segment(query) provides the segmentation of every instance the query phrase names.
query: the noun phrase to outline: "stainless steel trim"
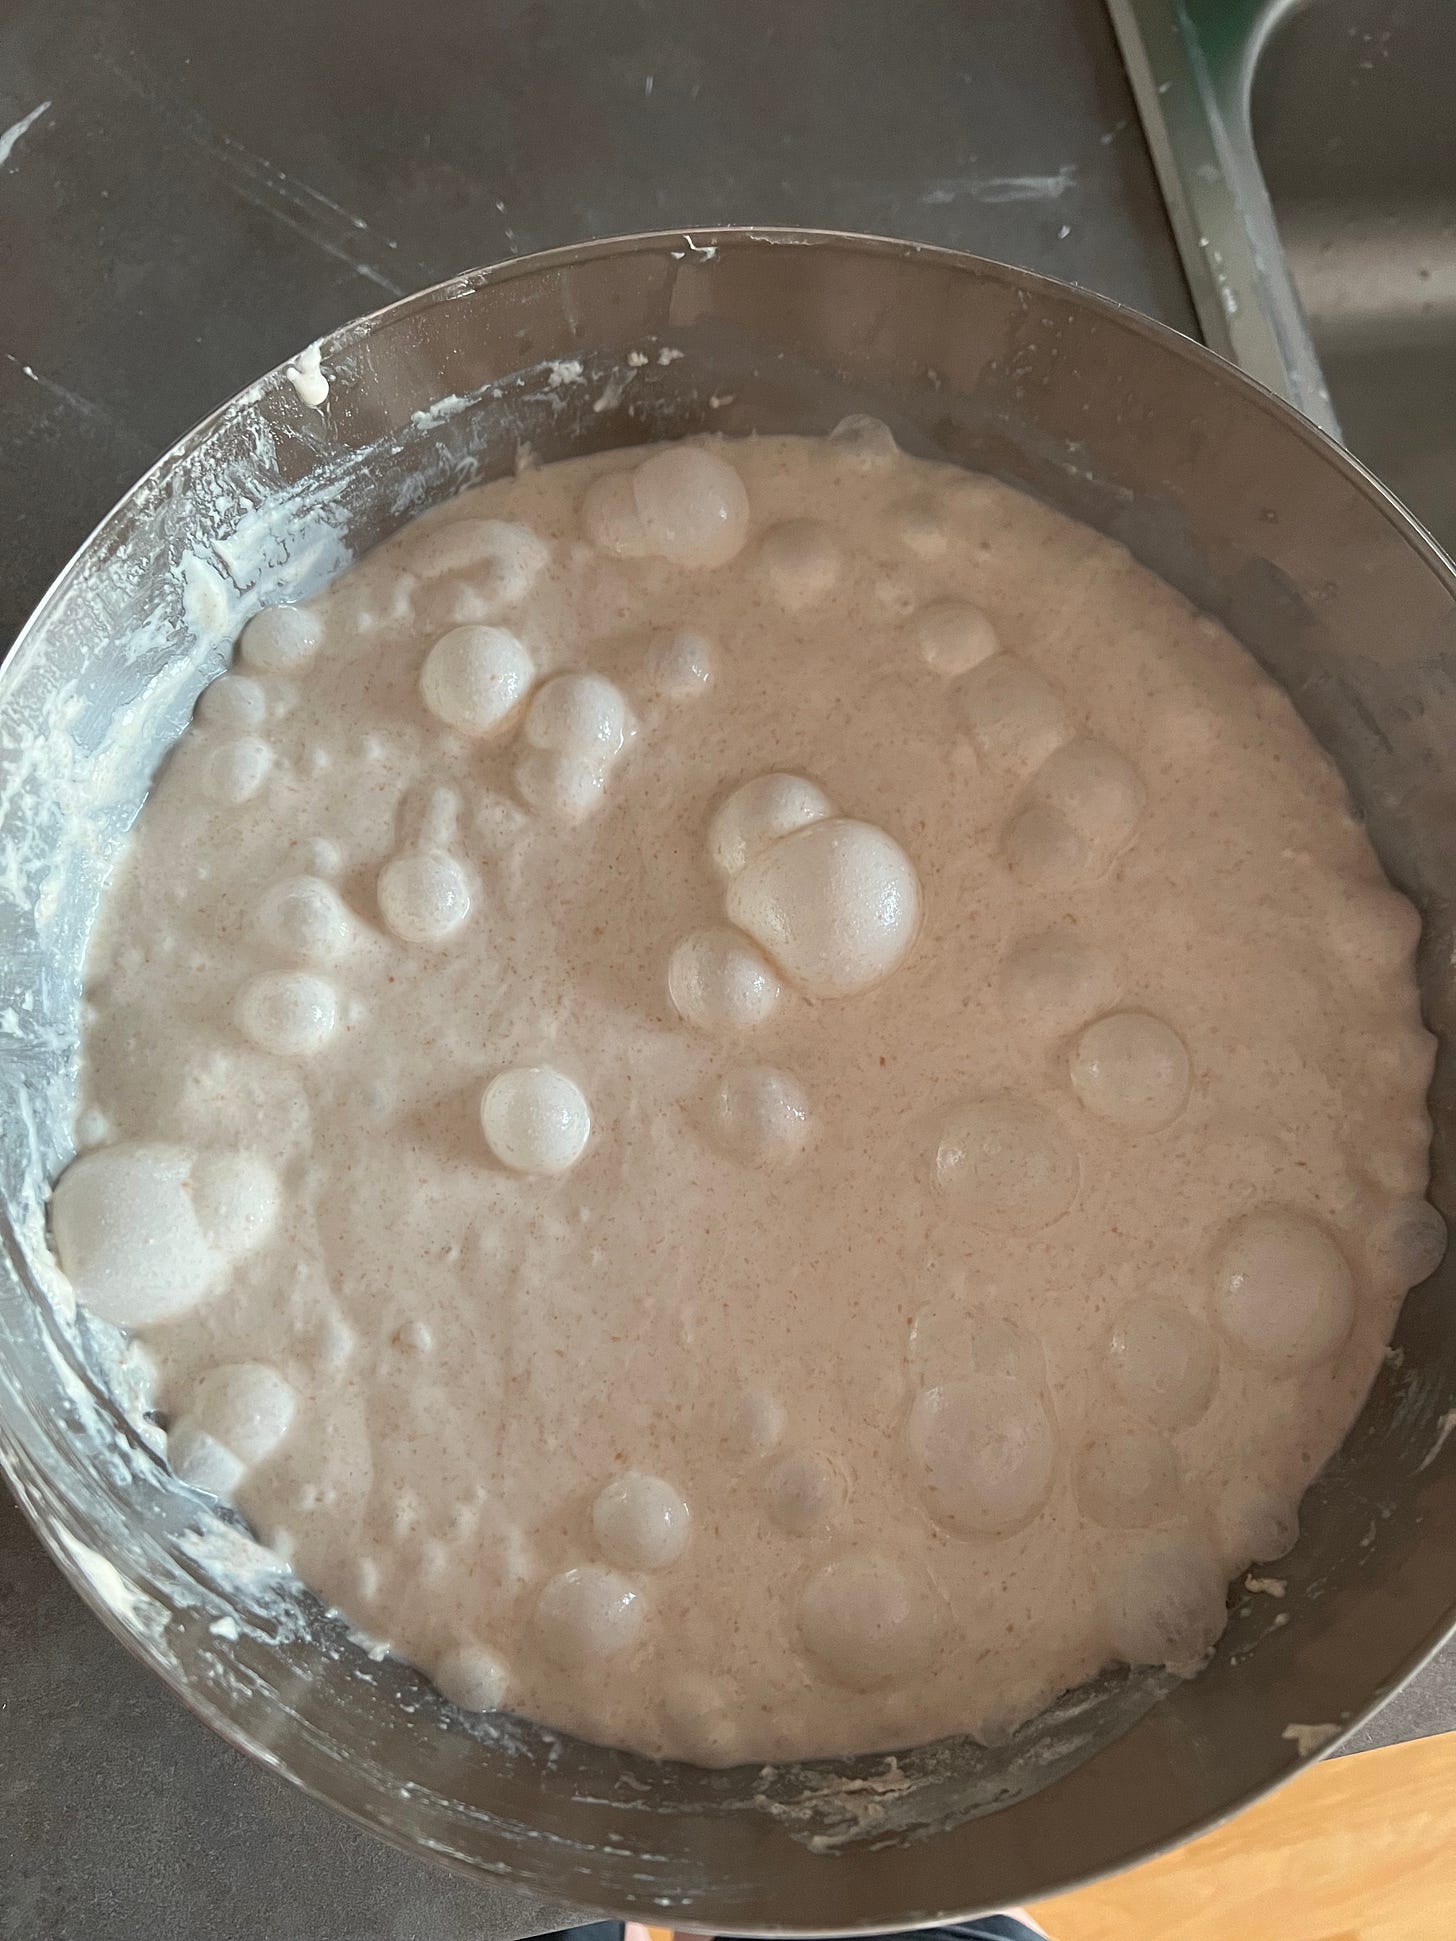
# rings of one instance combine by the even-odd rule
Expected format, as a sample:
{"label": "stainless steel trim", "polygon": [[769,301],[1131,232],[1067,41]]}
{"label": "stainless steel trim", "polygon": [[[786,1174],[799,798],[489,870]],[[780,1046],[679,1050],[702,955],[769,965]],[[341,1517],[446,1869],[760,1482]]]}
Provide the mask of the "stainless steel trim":
{"label": "stainless steel trim", "polygon": [[1251,80],[1261,52],[1279,22],[1299,0],[1107,0],[1206,343],[1338,439],[1341,431],[1282,246],[1254,148],[1250,117]]}

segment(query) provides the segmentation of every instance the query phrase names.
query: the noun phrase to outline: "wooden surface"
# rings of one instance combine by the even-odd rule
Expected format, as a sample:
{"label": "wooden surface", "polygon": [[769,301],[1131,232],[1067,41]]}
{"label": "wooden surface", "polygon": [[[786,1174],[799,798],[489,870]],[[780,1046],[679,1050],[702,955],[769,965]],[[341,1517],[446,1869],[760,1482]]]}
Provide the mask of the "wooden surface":
{"label": "wooden surface", "polygon": [[1040,1905],[1031,1912],[1056,1941],[1456,1941],[1456,1732],[1317,1765],[1228,1825],[1176,1852],[1096,1886]]}

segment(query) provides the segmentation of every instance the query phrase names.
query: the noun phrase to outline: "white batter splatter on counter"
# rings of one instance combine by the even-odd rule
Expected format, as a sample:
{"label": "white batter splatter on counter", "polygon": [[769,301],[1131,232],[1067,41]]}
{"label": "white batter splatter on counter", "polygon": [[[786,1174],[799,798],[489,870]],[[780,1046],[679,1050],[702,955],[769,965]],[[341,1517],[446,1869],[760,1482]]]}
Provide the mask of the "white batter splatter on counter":
{"label": "white batter splatter on counter", "polygon": [[603,1741],[717,1764],[898,1747],[965,1729],[990,1740],[1116,1658],[1195,1671],[1223,1627],[1229,1579],[1290,1548],[1299,1498],[1358,1410],[1406,1289],[1440,1258],[1441,1224],[1426,1204],[1430,1048],[1414,995],[1415,912],[1385,883],[1336,777],[1284,698],[1234,643],[1117,547],[995,483],[899,455],[883,425],[855,418],[829,439],[686,444],[544,467],[466,494],[400,533],[308,606],[258,615],[156,786],[93,937],[79,1128],[90,1145],[55,1188],[52,1234],[79,1298],[145,1341],[179,1473],[238,1504],[264,1540],[361,1631],[428,1669],[458,1705],[512,1709]]}

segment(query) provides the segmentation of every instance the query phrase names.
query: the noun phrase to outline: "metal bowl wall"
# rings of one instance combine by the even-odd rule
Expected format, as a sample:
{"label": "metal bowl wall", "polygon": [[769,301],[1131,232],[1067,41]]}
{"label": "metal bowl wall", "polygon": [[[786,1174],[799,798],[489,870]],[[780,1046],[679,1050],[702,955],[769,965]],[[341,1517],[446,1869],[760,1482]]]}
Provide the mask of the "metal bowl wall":
{"label": "metal bowl wall", "polygon": [[1380,487],[1303,421],[1196,346],[1101,301],[997,265],[903,244],[835,235],[732,231],[599,242],[468,275],[344,328],[321,346],[330,394],[316,411],[278,371],[203,423],[128,496],[56,582],[0,675],[0,1181],[6,1210],[0,1296],[0,1454],[20,1500],[58,1561],[103,1617],[199,1714],[234,1743],[400,1846],[562,1899],[711,1931],[835,1931],[912,1926],[1029,1898],[1143,1857],[1246,1803],[1298,1762],[1286,1725],[1352,1726],[1439,1642],[1456,1608],[1456,1442],[1442,1446],[1456,1398],[1456,1259],[1408,1299],[1389,1366],[1343,1450],[1309,1496],[1283,1602],[1243,1599],[1209,1668],[1194,1682],[1111,1674],[994,1750],[954,1741],[901,1756],[714,1774],[593,1748],[511,1720],[471,1727],[405,1666],[373,1659],[298,1586],[220,1563],[218,1514],[175,1481],[112,1400],[91,1325],[58,1307],[42,1238],[45,1185],[68,1156],[82,949],[108,862],[237,623],[272,592],[308,586],[459,486],[508,471],[524,443],[542,460],[694,431],[824,432],[850,410],[884,417],[909,451],[987,470],[1108,533],[1230,628],[1283,684],[1343,771],[1389,873],[1423,908],[1426,1019],[1442,1039],[1433,1098],[1436,1203],[1451,1212],[1452,918],[1456,873],[1456,576]]}

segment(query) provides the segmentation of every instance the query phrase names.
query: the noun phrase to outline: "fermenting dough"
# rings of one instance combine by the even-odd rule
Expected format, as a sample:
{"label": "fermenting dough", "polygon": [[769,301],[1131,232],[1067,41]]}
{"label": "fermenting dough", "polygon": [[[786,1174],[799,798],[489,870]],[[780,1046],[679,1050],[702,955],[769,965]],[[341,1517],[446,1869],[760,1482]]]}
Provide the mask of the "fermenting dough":
{"label": "fermenting dough", "polygon": [[1336,776],[1284,697],[1228,637],[1114,545],[994,482],[899,455],[883,426],[853,419],[831,439],[684,444],[568,462],[469,492],[404,530],[306,607],[260,613],[158,780],[91,946],[80,1121],[93,1142],[54,1190],[53,1240],[82,1301],[145,1338],[180,1474],[231,1499],[319,1593],[470,1708],[508,1707],[602,1741],[713,1763],[895,1747],[964,1729],[992,1739],[1116,1657],[1194,1669],[1222,1627],[1227,1579],[1293,1541],[1297,1500],[1358,1409],[1406,1288],[1439,1257],[1439,1223],[1426,1205],[1430,1052],[1412,980],[1416,914],[1385,882]]}

